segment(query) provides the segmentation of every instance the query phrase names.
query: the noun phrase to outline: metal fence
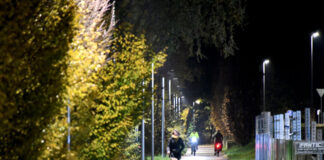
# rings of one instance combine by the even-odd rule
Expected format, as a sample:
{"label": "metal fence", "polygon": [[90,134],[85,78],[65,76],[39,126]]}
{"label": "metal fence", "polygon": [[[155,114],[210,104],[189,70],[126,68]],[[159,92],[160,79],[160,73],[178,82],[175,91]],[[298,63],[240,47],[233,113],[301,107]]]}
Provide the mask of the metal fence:
{"label": "metal fence", "polygon": [[272,138],[267,134],[257,134],[259,135],[256,135],[255,153],[256,151],[255,158],[257,160],[293,160],[294,157],[293,156],[294,151],[293,150],[293,142],[292,140],[288,140],[276,139]]}
{"label": "metal fence", "polygon": [[316,122],[312,122],[312,125],[310,125],[310,119],[310,113],[308,107],[305,111],[305,134],[306,140],[302,140],[301,135],[301,112],[299,111],[294,112],[290,111],[286,113],[272,116],[270,112],[263,112],[258,116],[256,118],[256,126],[255,149],[255,159],[258,160],[313,160],[317,157],[317,160],[322,160],[323,155],[320,155],[324,153],[324,141],[322,141],[322,129],[316,129]]}

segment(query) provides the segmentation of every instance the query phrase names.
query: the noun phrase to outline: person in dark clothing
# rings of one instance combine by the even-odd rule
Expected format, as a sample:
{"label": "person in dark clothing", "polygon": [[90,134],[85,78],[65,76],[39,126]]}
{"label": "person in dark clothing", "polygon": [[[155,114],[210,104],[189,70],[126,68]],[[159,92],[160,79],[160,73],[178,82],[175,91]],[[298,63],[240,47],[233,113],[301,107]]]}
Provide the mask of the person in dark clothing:
{"label": "person in dark clothing", "polygon": [[180,139],[180,133],[176,130],[175,129],[172,133],[172,137],[170,139],[168,143],[168,147],[169,157],[173,158],[171,157],[177,158],[177,160],[180,160],[181,158],[181,153],[182,151],[185,147],[184,143],[182,139],[181,137]]}
{"label": "person in dark clothing", "polygon": [[222,143],[223,139],[223,135],[219,132],[221,131],[219,129],[216,134],[213,136],[214,140],[214,143],[218,143],[216,142],[221,143]]}
{"label": "person in dark clothing", "polygon": [[220,132],[220,130],[218,130],[216,134],[213,136],[214,140],[214,152],[215,150],[214,154],[218,156],[219,156],[220,151],[222,151],[223,146],[222,142],[223,144],[223,136]]}

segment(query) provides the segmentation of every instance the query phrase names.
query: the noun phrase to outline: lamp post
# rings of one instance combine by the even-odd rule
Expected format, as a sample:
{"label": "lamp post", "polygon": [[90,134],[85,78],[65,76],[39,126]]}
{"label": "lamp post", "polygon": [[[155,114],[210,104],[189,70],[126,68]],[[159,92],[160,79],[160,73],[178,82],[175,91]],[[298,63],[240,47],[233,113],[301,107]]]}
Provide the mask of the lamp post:
{"label": "lamp post", "polygon": [[312,32],[311,39],[311,80],[310,95],[311,95],[310,100],[310,106],[312,109],[313,105],[313,42],[314,38],[318,37],[319,36],[319,32],[314,32],[313,34]]}
{"label": "lamp post", "polygon": [[193,102],[193,119],[194,129],[195,127],[195,115],[194,117],[195,108],[194,110],[195,103],[199,105],[201,101],[202,100],[198,99],[197,100]]}
{"label": "lamp post", "polygon": [[267,59],[263,61],[263,111],[265,111],[266,107],[265,92],[265,76],[266,72],[265,68],[266,66],[270,61]]}
{"label": "lamp post", "polygon": [[179,96],[178,99],[178,109],[179,119],[181,119],[181,98],[180,97],[182,96]]}
{"label": "lamp post", "polygon": [[71,142],[70,133],[70,123],[71,119],[70,108],[71,107],[67,106],[67,117],[68,129],[67,142],[68,156],[70,156],[71,147],[70,146]]}
{"label": "lamp post", "polygon": [[195,119],[194,115],[195,109],[194,108],[195,102],[193,102],[193,126],[195,123]]}
{"label": "lamp post", "polygon": [[[141,125],[142,129],[141,131],[142,137],[141,141],[142,140],[141,152],[142,156],[141,154],[141,160],[145,160],[145,124],[144,113],[145,113],[143,109],[142,127]],[[145,87],[144,89],[145,84],[144,79],[142,84],[143,86],[143,91],[142,89],[143,95],[143,106],[145,105],[144,98]]]}
{"label": "lamp post", "polygon": [[174,105],[175,109],[175,115],[178,120],[178,98],[176,93],[175,98],[175,105],[174,103],[175,107]]}
{"label": "lamp post", "polygon": [[171,80],[169,80],[169,95],[168,93],[169,97],[169,104],[170,108],[172,108],[171,104],[172,104],[171,100],[172,102],[171,93]]}
{"label": "lamp post", "polygon": [[154,63],[152,63],[152,108],[151,123],[152,127],[151,128],[152,132],[151,137],[151,160],[154,160]]}
{"label": "lamp post", "polygon": [[165,123],[165,101],[164,103],[165,99],[165,80],[163,76],[162,79],[162,122],[161,127],[162,125],[161,129],[162,127],[161,131],[162,139],[161,137],[162,141],[161,139],[162,143],[162,150],[161,153],[163,158],[164,156],[164,131],[165,125],[164,127]]}
{"label": "lamp post", "polygon": [[175,102],[176,99],[174,93],[173,96],[173,102],[174,116],[178,115],[176,113],[176,105],[175,107],[176,101]]}

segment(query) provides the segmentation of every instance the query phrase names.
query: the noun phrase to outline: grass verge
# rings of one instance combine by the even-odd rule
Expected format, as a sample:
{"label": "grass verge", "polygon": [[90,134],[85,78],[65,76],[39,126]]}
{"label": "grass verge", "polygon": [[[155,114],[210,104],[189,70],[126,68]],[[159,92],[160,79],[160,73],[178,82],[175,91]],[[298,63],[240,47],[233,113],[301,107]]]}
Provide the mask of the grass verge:
{"label": "grass verge", "polygon": [[225,151],[224,152],[230,160],[254,160],[255,158],[255,145],[254,141],[244,146],[237,145],[232,147]]}
{"label": "grass verge", "polygon": [[[164,159],[162,156],[154,156],[154,160],[169,160],[171,159],[167,156],[169,155],[165,155]],[[149,157],[146,157],[146,160],[151,160],[151,159],[150,155]]]}

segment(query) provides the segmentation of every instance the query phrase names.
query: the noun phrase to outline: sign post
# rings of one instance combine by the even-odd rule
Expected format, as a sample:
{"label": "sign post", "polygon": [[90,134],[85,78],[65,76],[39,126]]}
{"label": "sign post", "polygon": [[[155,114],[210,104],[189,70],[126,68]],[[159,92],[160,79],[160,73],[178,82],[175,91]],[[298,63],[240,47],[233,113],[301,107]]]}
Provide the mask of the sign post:
{"label": "sign post", "polygon": [[[322,108],[322,98],[324,94],[324,89],[317,89],[317,91],[320,97],[320,105],[321,111],[323,111]],[[322,118],[322,115],[321,116]],[[321,119],[321,118],[320,117],[320,119]],[[323,121],[322,122],[323,124]]]}
{"label": "sign post", "polygon": [[296,155],[319,154],[324,154],[324,141],[310,142],[312,141],[295,141],[294,143],[295,153]]}

